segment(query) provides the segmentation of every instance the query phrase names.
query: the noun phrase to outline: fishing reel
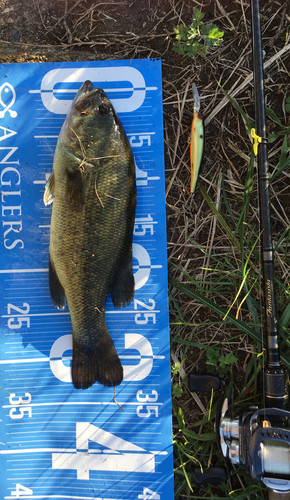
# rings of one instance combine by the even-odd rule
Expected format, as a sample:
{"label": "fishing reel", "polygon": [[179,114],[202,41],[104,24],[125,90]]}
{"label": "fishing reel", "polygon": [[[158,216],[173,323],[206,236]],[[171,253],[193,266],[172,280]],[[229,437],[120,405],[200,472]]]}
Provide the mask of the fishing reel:
{"label": "fishing reel", "polygon": [[230,465],[240,465],[246,467],[254,480],[262,482],[270,489],[282,495],[290,492],[290,412],[280,408],[271,408],[259,409],[255,406],[249,407],[241,412],[239,416],[232,418],[229,411],[228,399],[224,397],[224,383],[217,377],[208,374],[202,375],[189,374],[189,388],[192,392],[196,391],[209,392],[213,390],[221,389],[221,395],[215,421],[215,429],[217,436],[217,443],[219,450],[225,461],[225,467],[211,467],[202,473],[199,468],[195,470],[195,479],[198,484],[213,484],[226,481],[230,476]]}

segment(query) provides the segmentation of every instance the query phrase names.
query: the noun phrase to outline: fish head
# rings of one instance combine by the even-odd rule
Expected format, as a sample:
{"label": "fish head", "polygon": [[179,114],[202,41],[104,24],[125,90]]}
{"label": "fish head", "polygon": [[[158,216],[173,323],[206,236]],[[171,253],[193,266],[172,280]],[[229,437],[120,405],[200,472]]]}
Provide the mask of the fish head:
{"label": "fish head", "polygon": [[104,154],[109,148],[112,154],[112,145],[116,136],[124,135],[123,129],[119,119],[111,103],[103,89],[99,88],[93,89],[93,83],[86,80],[77,93],[74,99],[60,133],[59,139],[66,150],[78,157],[87,159],[95,158],[101,149]]}

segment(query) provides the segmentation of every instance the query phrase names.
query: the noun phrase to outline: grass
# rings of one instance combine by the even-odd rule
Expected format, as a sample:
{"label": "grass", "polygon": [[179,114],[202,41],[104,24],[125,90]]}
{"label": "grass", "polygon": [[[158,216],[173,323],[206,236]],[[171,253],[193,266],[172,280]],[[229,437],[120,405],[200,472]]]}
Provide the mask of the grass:
{"label": "grass", "polygon": [[[252,481],[249,472],[236,466],[229,482],[218,486],[195,487],[194,467],[206,468],[223,463],[215,443],[214,418],[217,405],[217,395],[195,395],[195,400],[203,418],[199,419],[196,407],[196,421],[189,423],[190,407],[184,394],[190,394],[187,384],[187,377],[190,372],[208,371],[224,376],[233,412],[237,415],[243,406],[253,404],[263,405],[262,399],[261,373],[264,360],[263,303],[261,299],[262,282],[259,243],[261,230],[257,210],[257,182],[254,156],[249,145],[245,154],[249,159],[244,185],[234,190],[234,195],[229,191],[225,172],[221,172],[219,181],[215,182],[216,198],[211,197],[212,186],[207,189],[200,183],[200,192],[215,222],[211,219],[211,230],[215,229],[217,239],[223,242],[223,252],[211,244],[213,240],[210,230],[206,248],[198,244],[194,235],[183,231],[186,248],[204,257],[205,267],[199,266],[200,273],[195,277],[181,256],[179,263],[171,262],[176,271],[168,279],[173,291],[171,298],[171,316],[172,346],[175,362],[173,373],[175,470],[176,474],[176,497],[199,498],[246,498],[267,498],[266,488]],[[281,359],[286,367],[290,369],[289,328],[290,318],[289,285],[282,280],[281,269],[276,267],[276,293],[278,305],[278,322],[281,346]],[[275,140],[281,135],[278,163],[278,167],[271,177],[272,204],[277,196],[274,186],[284,186],[283,174],[290,164],[287,129],[276,116],[274,112],[268,110],[268,116],[272,118],[278,129],[275,133]],[[278,260],[289,261],[286,250],[289,243],[289,223],[274,245]],[[253,124],[245,111],[225,92],[231,104],[237,110],[245,124],[244,134],[248,133]],[[204,332],[211,332],[210,336],[204,339]],[[241,363],[245,369],[240,372]],[[289,274],[289,265],[285,271]],[[196,494],[202,491],[202,497]],[[179,391],[175,388],[178,383]]]}

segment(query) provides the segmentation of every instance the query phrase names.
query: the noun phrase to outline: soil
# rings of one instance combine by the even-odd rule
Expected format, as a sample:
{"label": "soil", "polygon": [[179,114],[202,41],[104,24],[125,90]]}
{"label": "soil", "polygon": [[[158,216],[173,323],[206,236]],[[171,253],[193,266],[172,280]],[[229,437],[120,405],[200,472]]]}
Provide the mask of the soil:
{"label": "soil", "polygon": [[[162,59],[163,81],[164,126],[169,275],[188,282],[187,273],[199,283],[214,275],[215,260],[211,259],[211,254],[235,263],[236,268],[241,267],[240,255],[231,248],[226,232],[216,220],[199,190],[193,198],[189,191],[190,177],[189,142],[192,113],[191,85],[194,80],[201,96],[201,106],[205,121],[206,143],[201,179],[203,185],[223,213],[228,224],[232,224],[225,201],[225,192],[234,217],[238,218],[243,205],[243,190],[248,167],[251,146],[242,116],[228,101],[219,109],[225,97],[218,83],[230,94],[245,81],[252,71],[250,0],[106,0],[0,0],[0,63],[122,59],[158,57]],[[171,293],[183,318],[183,327],[172,325],[171,336],[204,344],[223,342],[227,352],[233,352],[238,358],[227,376],[234,378],[234,392],[238,395],[244,383],[244,371],[253,348],[252,343],[236,329],[214,324],[220,320],[199,303],[171,289]],[[182,56],[172,51],[175,38],[173,27],[180,24],[191,26],[193,6],[205,13],[204,23],[215,23],[224,33],[224,41],[219,47],[210,49],[205,57],[192,57]],[[266,104],[282,122],[283,128],[272,119],[268,122],[268,134],[276,134],[290,126],[289,115],[285,110],[285,100],[290,94],[290,49],[265,68],[265,84]],[[260,9],[265,62],[276,56],[289,41],[290,5],[289,0],[260,0]],[[290,218],[289,185],[289,166],[271,189],[271,198],[273,214],[272,225],[274,244],[288,227]],[[199,372],[206,369],[206,358],[200,350],[192,347],[187,352],[182,344],[175,342],[172,346],[174,360],[180,361],[187,374],[193,369]],[[183,409],[186,425],[190,428],[203,417],[200,406],[185,389],[180,397],[175,396],[175,403]],[[237,94],[235,98],[244,111],[254,122],[253,85],[251,79]],[[221,284],[219,295],[212,296],[209,283],[207,287],[209,297],[226,309],[232,304],[239,287],[233,288],[230,292]],[[284,283],[289,282],[289,261],[285,245],[280,248],[276,272]],[[274,173],[279,163],[283,134],[269,148],[270,172]],[[248,224],[257,222],[257,194],[253,195]],[[250,321],[249,311],[242,306],[239,317],[242,321]],[[287,303],[281,294],[278,298],[278,312],[282,313]],[[175,323],[176,309],[172,301],[171,318]],[[209,398],[200,395],[203,404],[208,408]],[[173,379],[178,383],[182,381],[182,371]],[[193,331],[193,325],[204,325]],[[227,280],[236,280],[234,273]],[[238,306],[233,308],[236,315]],[[205,326],[210,317],[211,323]]]}

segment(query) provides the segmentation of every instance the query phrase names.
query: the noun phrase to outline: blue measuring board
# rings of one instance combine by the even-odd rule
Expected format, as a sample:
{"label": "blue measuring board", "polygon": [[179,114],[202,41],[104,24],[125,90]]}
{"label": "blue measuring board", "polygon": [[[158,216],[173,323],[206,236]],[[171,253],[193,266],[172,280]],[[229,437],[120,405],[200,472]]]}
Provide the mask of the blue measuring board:
{"label": "blue measuring board", "polygon": [[[160,500],[173,498],[173,471],[167,277],[161,61],[147,59],[127,61],[9,64],[0,65],[0,162],[1,202],[0,300],[1,310],[0,361],[0,420],[0,499],[93,499]],[[71,382],[72,333],[69,310],[58,311],[52,304],[48,284],[48,263],[51,208],[43,205],[45,184],[52,170],[54,152],[60,130],[75,93],[86,79],[105,90],[119,115],[132,146],[136,164],[137,186],[137,206],[133,244],[133,260],[136,295],[128,307],[116,311],[109,296],[105,313],[107,325],[124,368],[124,381],[116,389],[104,387],[97,383],[86,390],[75,390]]]}

